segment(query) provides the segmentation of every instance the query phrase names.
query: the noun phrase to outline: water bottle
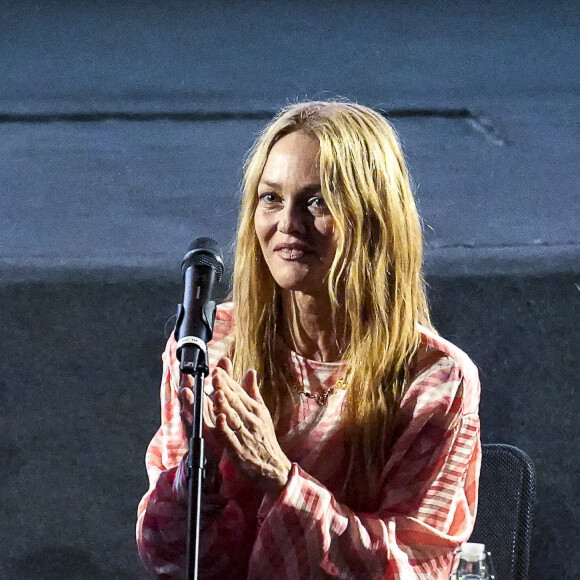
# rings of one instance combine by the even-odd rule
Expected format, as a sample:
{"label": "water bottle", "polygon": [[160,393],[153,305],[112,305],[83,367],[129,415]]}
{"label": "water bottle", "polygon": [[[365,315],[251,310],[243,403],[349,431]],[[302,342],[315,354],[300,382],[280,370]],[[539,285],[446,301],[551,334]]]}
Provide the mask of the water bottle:
{"label": "water bottle", "polygon": [[458,580],[491,580],[495,577],[491,572],[484,544],[472,543],[465,543],[462,547],[459,564],[455,578]]}

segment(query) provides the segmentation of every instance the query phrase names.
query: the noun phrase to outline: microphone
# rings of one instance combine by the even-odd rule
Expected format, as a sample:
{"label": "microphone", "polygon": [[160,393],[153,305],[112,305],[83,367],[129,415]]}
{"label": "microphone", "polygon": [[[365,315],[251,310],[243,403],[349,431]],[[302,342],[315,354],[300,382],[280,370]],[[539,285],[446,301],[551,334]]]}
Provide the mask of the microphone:
{"label": "microphone", "polygon": [[207,237],[200,237],[193,241],[183,259],[181,267],[184,284],[184,293],[183,304],[178,305],[177,319],[175,331],[175,336],[177,343],[176,353],[180,363],[181,372],[193,375],[200,366],[207,369],[207,344],[212,338],[216,312],[216,304],[212,299],[215,283],[220,281],[224,271],[223,256],[221,249],[214,239]]}

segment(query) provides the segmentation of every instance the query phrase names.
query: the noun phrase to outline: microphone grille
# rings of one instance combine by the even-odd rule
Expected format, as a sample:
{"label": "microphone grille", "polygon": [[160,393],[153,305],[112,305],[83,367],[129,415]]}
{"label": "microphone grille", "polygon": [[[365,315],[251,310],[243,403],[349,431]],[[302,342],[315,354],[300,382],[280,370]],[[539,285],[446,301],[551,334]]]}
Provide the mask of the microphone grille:
{"label": "microphone grille", "polygon": [[208,250],[217,254],[221,254],[221,250],[219,245],[216,240],[210,237],[198,237],[192,242],[188,248],[188,252],[195,250]]}
{"label": "microphone grille", "polygon": [[213,239],[209,237],[198,237],[190,245],[186,254],[183,259],[181,267],[183,275],[190,266],[205,266],[209,267],[215,271],[217,275],[218,282],[220,281],[224,271],[223,254],[219,244]]}

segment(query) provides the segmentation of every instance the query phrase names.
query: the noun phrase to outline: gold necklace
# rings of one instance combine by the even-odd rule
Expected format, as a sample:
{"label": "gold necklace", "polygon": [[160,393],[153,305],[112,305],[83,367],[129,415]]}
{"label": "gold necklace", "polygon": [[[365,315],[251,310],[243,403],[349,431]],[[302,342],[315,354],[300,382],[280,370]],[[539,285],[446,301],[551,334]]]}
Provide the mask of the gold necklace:
{"label": "gold necklace", "polygon": [[345,374],[345,377],[337,381],[334,386],[323,392],[316,394],[306,391],[298,385],[292,385],[291,388],[294,393],[298,395],[303,395],[315,401],[320,406],[326,405],[329,397],[339,390],[346,390],[348,386],[347,376]]}

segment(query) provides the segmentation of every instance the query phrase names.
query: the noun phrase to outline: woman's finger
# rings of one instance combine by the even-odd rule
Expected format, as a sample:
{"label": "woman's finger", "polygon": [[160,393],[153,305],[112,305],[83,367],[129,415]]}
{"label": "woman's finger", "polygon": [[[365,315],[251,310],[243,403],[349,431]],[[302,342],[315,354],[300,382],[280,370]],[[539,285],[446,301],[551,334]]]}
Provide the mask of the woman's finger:
{"label": "woman's finger", "polygon": [[[236,432],[240,430],[244,423],[244,420],[240,412],[234,407],[226,394],[221,390],[216,393],[214,400],[214,410],[216,417],[220,415],[225,417],[228,425],[232,431]],[[245,406],[242,410],[245,411]]]}
{"label": "woman's finger", "polygon": [[212,372],[212,382],[213,388],[217,391],[221,391],[225,392],[232,405],[237,408],[241,412],[243,411],[242,407],[251,412],[255,410],[255,402],[237,382],[227,375],[223,369],[217,368]]}
{"label": "woman's finger", "polygon": [[194,396],[193,391],[187,387],[183,387],[178,390],[178,399],[182,407],[187,406],[193,406]]}
{"label": "woman's finger", "polygon": [[239,438],[243,425],[238,429],[233,429],[229,424],[225,415],[221,414],[217,416],[216,427],[226,441],[233,453],[229,456],[234,460],[239,460],[243,452],[243,446]]}
{"label": "woman's finger", "polygon": [[188,438],[191,437],[193,416],[192,411],[194,396],[192,390],[187,387],[180,387],[177,394],[180,407],[180,416],[185,433]]}
{"label": "woman's finger", "polygon": [[180,373],[180,382],[179,384],[180,388],[186,388],[192,389],[194,385],[194,380],[192,376],[188,374],[184,373]]}
{"label": "woman's finger", "polygon": [[205,393],[204,400],[204,411],[203,409],[204,417],[204,421],[207,427],[215,427],[216,422],[216,418],[214,410],[213,397]]}
{"label": "woman's finger", "polygon": [[255,370],[251,369],[247,371],[242,380],[242,386],[246,393],[255,401],[260,404],[264,404],[258,385],[257,378],[257,374]]}
{"label": "woman's finger", "polygon": [[216,367],[220,368],[225,371],[228,376],[233,377],[233,364],[231,360],[227,357],[223,357],[221,358],[220,358],[216,365]]}

